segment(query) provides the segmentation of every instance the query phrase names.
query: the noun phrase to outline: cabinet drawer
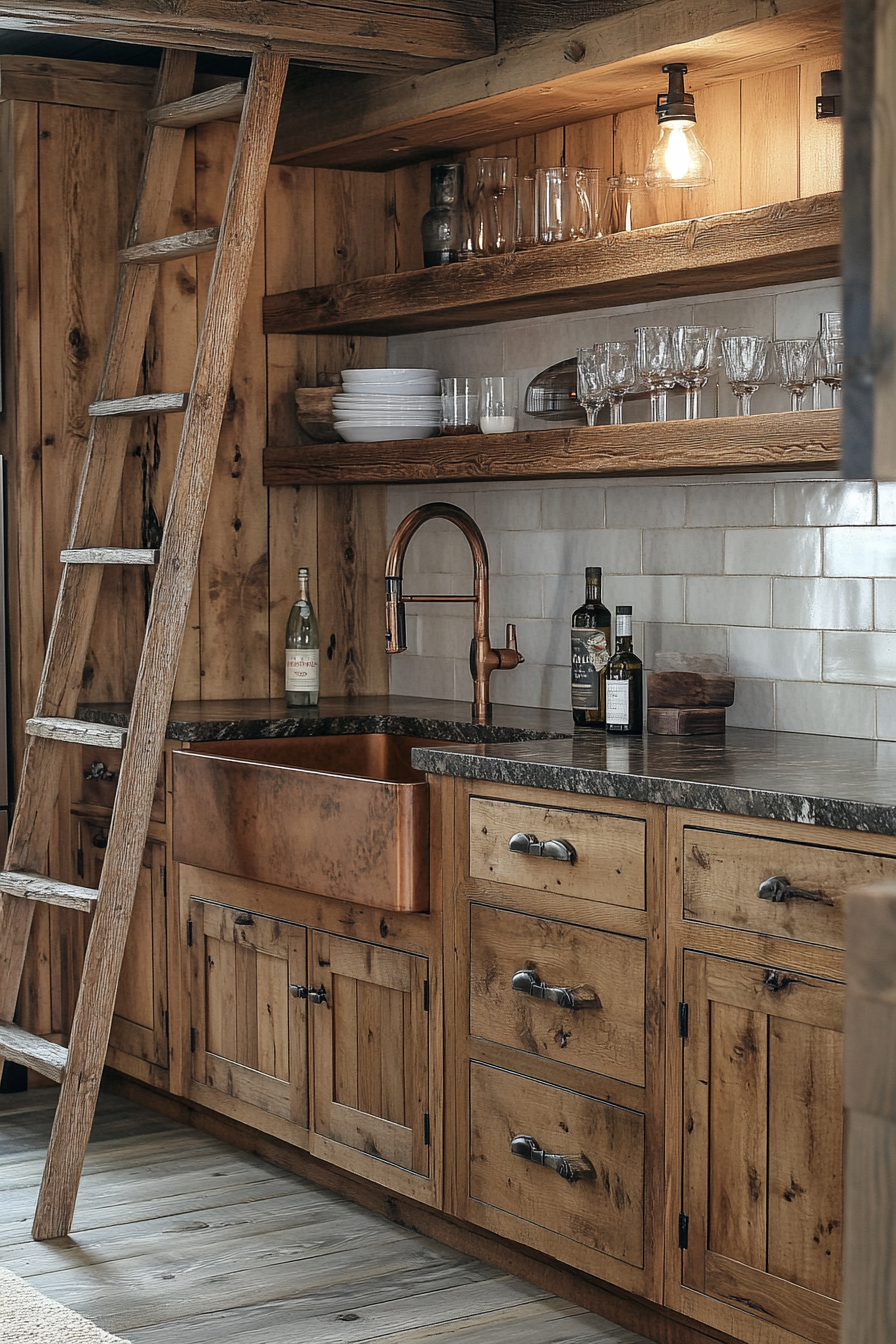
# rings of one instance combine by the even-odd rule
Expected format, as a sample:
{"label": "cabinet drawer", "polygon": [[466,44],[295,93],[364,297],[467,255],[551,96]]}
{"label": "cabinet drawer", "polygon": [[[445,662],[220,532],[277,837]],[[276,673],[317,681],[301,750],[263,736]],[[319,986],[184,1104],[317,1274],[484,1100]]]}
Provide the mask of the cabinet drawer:
{"label": "cabinet drawer", "polygon": [[[475,904],[471,906],[470,1032],[474,1036],[643,1087],[645,1075],[645,976],[646,948],[644,940]],[[539,986],[570,990],[574,1008],[539,996]],[[537,993],[525,991],[528,983]]]}
{"label": "cabinet drawer", "polygon": [[[896,858],[742,834],[732,831],[685,826],[683,837],[683,918],[838,948],[844,947],[845,929],[844,896],[848,889],[871,882],[896,880]],[[795,894],[777,902],[759,897],[760,886],[770,877],[780,877],[806,895]]]}
{"label": "cabinet drawer", "polygon": [[[644,1117],[638,1113],[474,1061],[471,1066],[471,1118],[470,1193],[473,1200],[495,1207],[528,1223],[573,1240],[634,1267],[643,1267],[644,1145]],[[542,1165],[515,1154],[511,1147],[514,1138],[531,1138],[542,1153],[569,1157],[583,1173],[573,1184],[550,1165]]]}
{"label": "cabinet drawer", "polygon": [[[637,909],[645,908],[646,868],[646,820],[610,814],[474,797],[470,799],[470,876],[529,890],[543,891]],[[517,832],[535,836],[538,841],[562,840],[575,851],[574,863],[509,850],[509,842]]]}
{"label": "cabinet drawer", "polygon": [[[121,766],[122,751],[110,748],[82,747],[76,778],[72,790],[72,801],[112,809]],[[165,822],[165,755],[164,750],[160,758],[159,771],[154,792],[151,814],[151,820]]]}

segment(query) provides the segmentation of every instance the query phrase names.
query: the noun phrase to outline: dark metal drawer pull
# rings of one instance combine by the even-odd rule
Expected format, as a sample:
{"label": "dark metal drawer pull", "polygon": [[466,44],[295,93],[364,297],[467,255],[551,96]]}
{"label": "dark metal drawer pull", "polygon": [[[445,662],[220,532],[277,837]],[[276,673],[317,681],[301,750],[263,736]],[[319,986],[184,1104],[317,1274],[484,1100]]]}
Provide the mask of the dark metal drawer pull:
{"label": "dark metal drawer pull", "polygon": [[115,780],[116,774],[108,770],[105,763],[101,759],[93,762],[84,770],[83,774],[84,780],[98,780],[104,782],[110,782]]}
{"label": "dark metal drawer pull", "polygon": [[327,995],[325,986],[322,984],[318,990],[312,989],[308,991],[308,997],[311,1002],[317,1004],[327,1004]]}
{"label": "dark metal drawer pull", "polygon": [[530,995],[532,997],[550,1001],[570,1010],[586,1007],[591,1008],[601,1008],[601,1002],[597,993],[588,987],[585,992],[565,987],[550,987],[541,981],[536,971],[528,969],[522,969],[513,974],[512,981],[513,990]]}
{"label": "dark metal drawer pull", "polygon": [[509,841],[509,848],[511,852],[553,859],[559,861],[574,864],[577,856],[574,847],[566,841],[559,839],[540,842],[535,835],[524,833],[515,833]]}
{"label": "dark metal drawer pull", "polygon": [[251,914],[247,913],[243,913],[234,918],[234,924],[237,926],[244,926],[248,927],[254,925],[254,920]]}
{"label": "dark metal drawer pull", "polygon": [[295,984],[290,984],[289,987],[290,994],[295,998],[302,1000],[307,999],[308,995],[307,986]]}
{"label": "dark metal drawer pull", "polygon": [[831,905],[833,901],[820,893],[801,889],[791,885],[788,879],[782,876],[773,876],[764,880],[760,885],[758,891],[758,898],[774,903],[781,903],[790,899],[801,899],[813,902]]}
{"label": "dark metal drawer pull", "polygon": [[541,1149],[533,1137],[524,1135],[516,1135],[511,1141],[511,1152],[515,1155],[537,1164],[549,1167],[572,1185],[582,1179],[594,1179],[595,1171],[589,1160],[583,1155],[577,1157],[548,1153]]}

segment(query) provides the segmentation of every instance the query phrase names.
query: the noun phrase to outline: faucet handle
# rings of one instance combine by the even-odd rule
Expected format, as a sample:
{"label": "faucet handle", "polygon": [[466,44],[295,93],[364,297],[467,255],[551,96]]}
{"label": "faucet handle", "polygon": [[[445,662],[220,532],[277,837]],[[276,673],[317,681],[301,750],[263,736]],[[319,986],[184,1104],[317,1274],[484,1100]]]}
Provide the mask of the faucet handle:
{"label": "faucet handle", "polygon": [[512,669],[525,661],[523,657],[518,651],[516,625],[512,623],[507,623],[505,636],[506,648],[493,650],[498,659],[497,668],[504,670]]}
{"label": "faucet handle", "polygon": [[515,652],[518,651],[517,640],[517,632],[515,623],[507,623],[505,638],[507,648]]}

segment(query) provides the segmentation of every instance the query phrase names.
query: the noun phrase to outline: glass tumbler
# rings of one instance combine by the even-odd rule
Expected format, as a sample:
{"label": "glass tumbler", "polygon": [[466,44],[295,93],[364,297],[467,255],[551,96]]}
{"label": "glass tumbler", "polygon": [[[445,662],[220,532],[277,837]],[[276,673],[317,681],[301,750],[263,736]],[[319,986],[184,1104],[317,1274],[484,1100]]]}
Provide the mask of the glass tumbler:
{"label": "glass tumbler", "polygon": [[493,434],[513,432],[516,427],[518,384],[516,376],[486,376],[481,379],[479,427],[484,434]]}
{"label": "glass tumbler", "polygon": [[517,170],[517,158],[508,156],[477,159],[477,181],[471,214],[473,252],[478,255],[492,255],[511,251],[514,245],[515,229],[515,190],[514,181]]}
{"label": "glass tumbler", "polygon": [[515,217],[514,244],[517,249],[533,248],[537,242],[536,183],[535,176],[518,176],[514,179],[515,193]]}
{"label": "glass tumbler", "polygon": [[479,379],[446,378],[441,380],[441,433],[446,436],[473,434],[479,433]]}
{"label": "glass tumbler", "polygon": [[578,200],[578,217],[576,221],[576,236],[582,239],[589,239],[601,237],[602,233],[600,225],[601,211],[601,191],[604,179],[603,170],[596,168],[579,168],[574,171],[575,187]]}

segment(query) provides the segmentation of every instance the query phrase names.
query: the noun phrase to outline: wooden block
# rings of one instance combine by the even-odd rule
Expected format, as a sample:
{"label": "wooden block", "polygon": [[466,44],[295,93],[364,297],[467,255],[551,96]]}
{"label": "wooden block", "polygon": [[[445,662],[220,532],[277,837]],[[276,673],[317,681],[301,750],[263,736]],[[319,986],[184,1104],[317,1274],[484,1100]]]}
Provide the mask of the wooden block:
{"label": "wooden block", "polygon": [[723,655],[701,654],[693,654],[671,651],[658,651],[653,658],[653,672],[685,672],[705,674],[725,674],[728,670],[727,657]]}
{"label": "wooden block", "polygon": [[341,382],[338,387],[296,388],[295,395],[298,422],[306,435],[315,442],[336,442],[340,438],[334,427],[334,413],[333,398],[336,392],[341,390]]}
{"label": "wooden block", "polygon": [[685,671],[673,671],[657,672],[647,672],[647,692],[648,704],[652,707],[670,707],[727,706],[735,701],[735,677],[728,675],[714,675]]}
{"label": "wooden block", "polygon": [[665,735],[719,734],[725,732],[725,711],[723,707],[684,708],[664,707],[662,708],[649,708],[647,715],[647,728],[649,732]]}

